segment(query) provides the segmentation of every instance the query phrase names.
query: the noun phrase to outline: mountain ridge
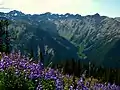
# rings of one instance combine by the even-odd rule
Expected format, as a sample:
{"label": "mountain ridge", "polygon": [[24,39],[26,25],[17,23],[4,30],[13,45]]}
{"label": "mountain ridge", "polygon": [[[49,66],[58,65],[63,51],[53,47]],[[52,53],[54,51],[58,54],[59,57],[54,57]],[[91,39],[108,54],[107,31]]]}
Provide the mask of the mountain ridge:
{"label": "mountain ridge", "polygon": [[[51,36],[48,38],[52,38],[52,36],[63,38],[67,40],[63,43],[60,45],[64,47],[65,42],[67,42],[67,41],[72,44],[69,45],[74,45],[75,48],[79,47],[79,46],[81,47],[81,51],[80,52],[85,54],[91,62],[93,62],[97,65],[106,64],[107,61],[109,65],[107,66],[115,66],[118,61],[119,63],[119,57],[118,55],[116,59],[114,53],[112,57],[111,52],[113,53],[118,52],[116,48],[114,51],[114,48],[118,47],[117,44],[119,42],[120,36],[120,25],[119,18],[110,18],[106,16],[101,16],[97,13],[93,15],[90,15],[82,16],[78,14],[75,15],[67,13],[63,15],[47,13],[41,14],[33,14],[35,15],[26,14],[16,11],[12,11],[15,13],[11,15],[12,14],[8,13],[0,14],[0,16],[6,17],[11,20],[15,23],[18,23],[18,25],[26,24],[29,27],[23,26],[23,27],[27,29],[29,28],[30,29],[26,32],[30,32],[31,31],[35,36],[39,33],[35,33],[34,31],[37,26],[38,29],[42,29],[42,31],[49,34]],[[73,49],[74,53],[78,53],[77,49]],[[108,57],[110,53],[112,60]],[[19,14],[15,15],[13,15],[17,12]],[[30,28],[31,26],[35,28],[32,29]],[[59,40],[55,40],[58,42],[59,42]],[[22,34],[25,34],[25,32],[23,31],[24,33]],[[117,68],[119,65],[118,63]],[[69,46],[68,43],[67,46]],[[57,46],[56,49],[58,49]],[[63,53],[62,50],[61,53]],[[20,26],[19,28],[21,28]],[[26,35],[25,37],[27,37]],[[110,60],[110,64],[109,62]]]}

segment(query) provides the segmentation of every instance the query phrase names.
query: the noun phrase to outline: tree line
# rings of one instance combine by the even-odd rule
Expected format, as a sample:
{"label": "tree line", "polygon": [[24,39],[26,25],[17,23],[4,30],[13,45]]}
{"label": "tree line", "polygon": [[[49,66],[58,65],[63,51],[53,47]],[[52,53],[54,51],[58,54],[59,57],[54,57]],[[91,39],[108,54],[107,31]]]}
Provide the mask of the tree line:
{"label": "tree line", "polygon": [[63,73],[66,74],[75,75],[73,76],[80,77],[86,70],[85,76],[87,77],[85,78],[91,77],[97,79],[98,79],[98,81],[102,83],[104,82],[104,83],[106,82],[115,83],[119,85],[120,85],[120,68],[110,68],[103,66],[95,66],[95,64],[91,63],[89,66],[89,63],[85,63],[80,60],[77,61],[73,59],[69,60],[66,60],[62,62],[57,65],[57,68],[61,69],[59,70],[63,69]]}

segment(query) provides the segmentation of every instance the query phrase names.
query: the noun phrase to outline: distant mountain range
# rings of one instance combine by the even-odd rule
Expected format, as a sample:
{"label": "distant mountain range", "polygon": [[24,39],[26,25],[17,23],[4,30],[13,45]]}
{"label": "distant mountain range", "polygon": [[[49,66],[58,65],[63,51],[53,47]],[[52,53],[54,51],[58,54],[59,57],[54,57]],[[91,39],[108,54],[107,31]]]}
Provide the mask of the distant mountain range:
{"label": "distant mountain range", "polygon": [[25,48],[29,52],[31,48],[34,50],[34,54],[37,58],[37,52],[39,48],[44,54],[46,58],[47,61],[50,56],[54,61],[60,60],[64,60],[74,58],[78,60],[78,45],[80,48],[80,52],[85,54],[88,57],[86,58],[97,65],[101,65],[102,64],[106,66],[116,67],[120,67],[120,18],[110,18],[106,16],[101,16],[97,13],[93,15],[82,16],[78,14],[75,15],[67,13],[63,15],[55,14],[53,14],[49,12],[42,14],[36,14],[32,15],[28,14],[25,14],[19,11],[14,10],[8,13],[0,13],[0,17],[4,17],[7,18],[12,21],[11,26],[10,24],[9,29],[12,35],[17,39],[13,41],[13,48],[16,48],[22,50],[25,54]]}

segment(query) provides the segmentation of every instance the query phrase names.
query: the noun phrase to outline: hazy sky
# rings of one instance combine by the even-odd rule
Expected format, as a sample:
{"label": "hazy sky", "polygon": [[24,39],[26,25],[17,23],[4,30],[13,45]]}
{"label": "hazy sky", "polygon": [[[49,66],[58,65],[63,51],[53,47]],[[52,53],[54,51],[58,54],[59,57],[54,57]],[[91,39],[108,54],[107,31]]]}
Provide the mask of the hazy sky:
{"label": "hazy sky", "polygon": [[[5,9],[0,9],[0,11],[7,11],[11,9],[12,10],[15,9],[15,10],[19,10],[25,13],[29,13],[34,14],[34,13],[38,14],[46,12],[59,13],[63,13],[61,14],[68,13],[76,14],[77,13],[83,15],[89,15],[93,14],[98,13],[101,15],[103,15],[113,17],[117,17],[119,16],[120,18],[120,0],[0,0],[0,8],[4,8]],[[9,7],[10,9],[8,9]]]}

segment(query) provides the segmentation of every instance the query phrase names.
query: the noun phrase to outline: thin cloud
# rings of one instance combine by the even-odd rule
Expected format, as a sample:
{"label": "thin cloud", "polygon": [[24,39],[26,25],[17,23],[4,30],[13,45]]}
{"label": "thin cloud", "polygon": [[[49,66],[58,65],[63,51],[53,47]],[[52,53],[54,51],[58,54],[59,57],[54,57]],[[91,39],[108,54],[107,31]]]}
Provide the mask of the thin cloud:
{"label": "thin cloud", "polygon": [[94,5],[92,5],[92,0],[4,0],[4,5],[2,6],[9,8],[15,9],[21,11],[25,13],[32,13],[30,14],[39,13],[49,12],[56,13],[70,13],[77,14],[75,13],[84,14],[92,14],[95,8],[94,9]]}
{"label": "thin cloud", "polygon": [[9,9],[11,8],[0,7],[0,9]]}

